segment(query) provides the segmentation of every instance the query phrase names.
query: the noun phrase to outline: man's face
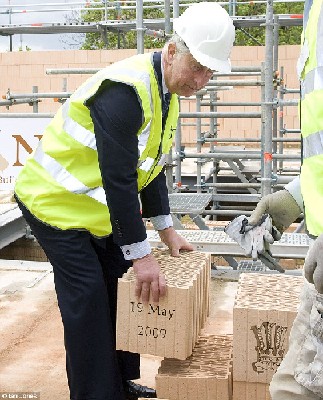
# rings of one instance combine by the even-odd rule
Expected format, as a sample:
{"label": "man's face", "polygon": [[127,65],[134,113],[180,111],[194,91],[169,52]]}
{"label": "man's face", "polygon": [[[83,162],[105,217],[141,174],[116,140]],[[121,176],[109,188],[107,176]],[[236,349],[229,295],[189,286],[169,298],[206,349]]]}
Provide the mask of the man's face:
{"label": "man's face", "polygon": [[196,61],[190,53],[172,53],[169,49],[168,54],[168,62],[164,68],[165,72],[165,79],[166,85],[171,93],[175,93],[182,96],[188,97],[194,94],[205,86],[211,77],[213,72]]}

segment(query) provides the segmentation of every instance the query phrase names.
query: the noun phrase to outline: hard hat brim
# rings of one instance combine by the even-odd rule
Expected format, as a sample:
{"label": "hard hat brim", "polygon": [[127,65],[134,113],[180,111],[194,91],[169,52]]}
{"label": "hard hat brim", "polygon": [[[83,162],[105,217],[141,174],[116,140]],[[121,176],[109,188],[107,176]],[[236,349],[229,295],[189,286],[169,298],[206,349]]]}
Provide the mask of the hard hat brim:
{"label": "hard hat brim", "polygon": [[231,72],[231,63],[230,59],[224,60],[220,60],[209,56],[195,49],[191,49],[190,51],[193,57],[202,65],[214,71],[216,71],[222,73],[227,73]]}

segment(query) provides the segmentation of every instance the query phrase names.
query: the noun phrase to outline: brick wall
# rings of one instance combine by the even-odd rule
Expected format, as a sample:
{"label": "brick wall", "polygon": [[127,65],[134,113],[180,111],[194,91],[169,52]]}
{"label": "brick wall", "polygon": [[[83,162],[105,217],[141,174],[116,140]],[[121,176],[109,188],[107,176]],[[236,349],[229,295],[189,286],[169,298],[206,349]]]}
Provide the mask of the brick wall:
{"label": "brick wall", "polygon": [[[33,86],[38,86],[38,92],[61,92],[63,88],[63,79],[67,77],[67,91],[73,91],[90,76],[85,74],[77,75],[47,75],[45,70],[59,68],[102,68],[116,61],[127,57],[136,54],[136,50],[63,50],[65,51],[27,52],[0,53],[0,94],[4,95],[9,87],[11,93],[31,93]],[[218,119],[218,136],[228,138],[245,137],[257,137],[260,133],[260,119],[240,118],[238,119]],[[299,52],[299,46],[279,46],[279,68],[284,67],[284,79],[288,88],[298,88],[298,82],[296,74],[296,62]],[[264,59],[265,47],[234,47],[231,56],[232,66],[260,66]],[[232,90],[226,90],[217,92],[220,101],[260,101],[261,95],[259,87],[237,87]],[[284,114],[284,122],[287,128],[296,129],[299,125],[296,107],[285,107]],[[183,145],[194,145],[196,138],[195,127],[183,127]],[[55,103],[52,99],[44,99],[39,104],[39,112],[54,112],[59,108],[59,103]],[[32,108],[28,105],[16,105],[7,110],[1,106],[0,112],[32,112]],[[217,111],[259,111],[260,107],[219,107]],[[196,107],[195,101],[187,101],[181,105],[182,111],[195,111]],[[255,80],[255,77],[237,77],[237,79]],[[194,119],[187,119],[182,122],[193,123]],[[296,95],[288,95],[288,100]],[[208,124],[209,120],[203,119],[204,123]],[[203,130],[208,130],[208,126],[204,126]],[[202,110],[208,111],[210,109],[206,107]]]}

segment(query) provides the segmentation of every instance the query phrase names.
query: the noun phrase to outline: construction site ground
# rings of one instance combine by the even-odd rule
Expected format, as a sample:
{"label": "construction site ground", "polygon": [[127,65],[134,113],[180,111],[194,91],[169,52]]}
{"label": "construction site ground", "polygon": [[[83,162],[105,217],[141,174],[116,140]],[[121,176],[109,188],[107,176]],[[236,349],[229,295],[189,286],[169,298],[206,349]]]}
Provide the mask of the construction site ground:
{"label": "construction site ground", "polygon": [[[42,262],[0,259],[0,309],[1,321],[0,344],[0,392],[9,393],[40,393],[41,400],[51,400],[55,399],[68,400],[69,395],[65,370],[65,358],[62,323],[58,308],[50,263]],[[232,320],[233,303],[237,285],[237,281],[224,281],[212,278],[211,285],[210,314],[203,331],[207,333],[217,334],[233,334]],[[155,379],[161,359],[150,355],[142,355],[141,378],[138,382],[151,387],[155,387]]]}

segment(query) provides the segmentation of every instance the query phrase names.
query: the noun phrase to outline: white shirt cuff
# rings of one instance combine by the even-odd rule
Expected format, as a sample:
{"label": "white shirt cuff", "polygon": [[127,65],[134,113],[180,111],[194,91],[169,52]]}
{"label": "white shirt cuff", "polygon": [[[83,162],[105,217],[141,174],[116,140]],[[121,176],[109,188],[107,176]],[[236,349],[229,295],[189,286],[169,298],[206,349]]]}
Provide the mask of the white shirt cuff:
{"label": "white shirt cuff", "polygon": [[300,179],[300,177],[299,176],[287,184],[284,188],[285,189],[289,192],[297,203],[301,210],[304,211],[303,200],[301,192]]}
{"label": "white shirt cuff", "polygon": [[151,248],[148,239],[143,240],[145,241],[134,243],[129,245],[125,245],[121,246],[120,247],[126,260],[130,260],[134,259],[141,258],[151,253]]}
{"label": "white shirt cuff", "polygon": [[160,216],[152,217],[150,218],[155,230],[160,231],[158,230],[163,230],[172,226],[173,226],[173,221],[171,215],[158,215]]}

